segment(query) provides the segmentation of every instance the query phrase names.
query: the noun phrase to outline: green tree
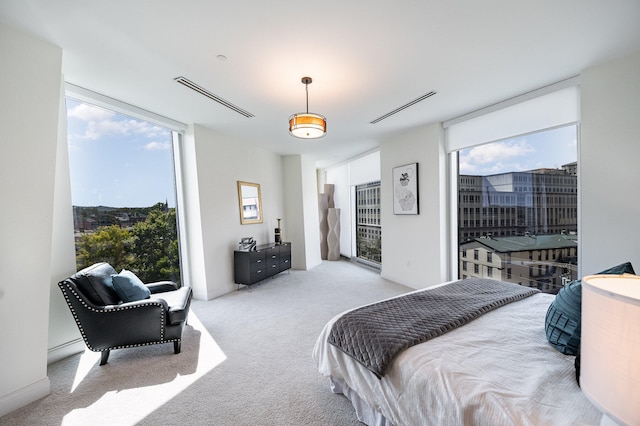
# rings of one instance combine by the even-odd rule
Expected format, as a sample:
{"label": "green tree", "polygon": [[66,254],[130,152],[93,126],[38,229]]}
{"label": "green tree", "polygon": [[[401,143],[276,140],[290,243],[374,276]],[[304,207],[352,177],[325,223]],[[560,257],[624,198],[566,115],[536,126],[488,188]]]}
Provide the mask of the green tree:
{"label": "green tree", "polygon": [[135,256],[135,263],[131,269],[145,282],[152,282],[162,280],[169,280],[180,283],[180,270],[178,240],[175,209],[168,209],[166,203],[157,203],[149,212],[145,221],[136,223],[131,231],[133,236],[131,249]]}
{"label": "green tree", "polygon": [[95,232],[81,234],[76,244],[77,253],[76,258],[77,268],[81,269],[97,262],[108,262],[118,270],[125,268],[129,269],[134,259],[130,251],[132,240],[131,232],[116,225],[112,225],[98,228]]}

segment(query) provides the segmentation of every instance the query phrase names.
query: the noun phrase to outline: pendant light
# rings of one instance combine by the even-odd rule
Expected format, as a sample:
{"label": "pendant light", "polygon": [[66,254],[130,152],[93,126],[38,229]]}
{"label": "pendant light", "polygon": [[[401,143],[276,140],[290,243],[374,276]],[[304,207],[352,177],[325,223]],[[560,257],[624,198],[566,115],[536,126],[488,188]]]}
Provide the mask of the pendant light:
{"label": "pendant light", "polygon": [[306,113],[299,113],[291,115],[289,119],[289,131],[292,136],[305,139],[313,139],[322,137],[326,135],[326,118],[320,114],[309,113],[308,108],[308,85],[312,83],[312,77],[302,77],[301,82],[305,84],[306,98]]}

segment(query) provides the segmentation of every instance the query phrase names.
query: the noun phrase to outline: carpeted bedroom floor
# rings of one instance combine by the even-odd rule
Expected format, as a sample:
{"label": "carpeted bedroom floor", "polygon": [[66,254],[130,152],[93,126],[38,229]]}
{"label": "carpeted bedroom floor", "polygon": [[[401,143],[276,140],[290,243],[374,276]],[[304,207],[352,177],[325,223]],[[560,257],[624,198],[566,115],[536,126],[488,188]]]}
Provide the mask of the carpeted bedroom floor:
{"label": "carpeted bedroom floor", "polygon": [[311,270],[282,273],[251,288],[246,287],[210,301],[193,301],[189,324],[185,329],[181,354],[175,356],[172,344],[112,351],[107,365],[99,367],[99,354],[88,351],[49,365],[48,372],[51,383],[51,395],[0,418],[1,425],[284,425],[360,425],[347,398],[330,393],[327,380],[318,373],[311,356],[315,341],[325,323],[335,315],[347,309],[410,291],[407,287],[380,278],[378,273],[345,261],[325,262]]}

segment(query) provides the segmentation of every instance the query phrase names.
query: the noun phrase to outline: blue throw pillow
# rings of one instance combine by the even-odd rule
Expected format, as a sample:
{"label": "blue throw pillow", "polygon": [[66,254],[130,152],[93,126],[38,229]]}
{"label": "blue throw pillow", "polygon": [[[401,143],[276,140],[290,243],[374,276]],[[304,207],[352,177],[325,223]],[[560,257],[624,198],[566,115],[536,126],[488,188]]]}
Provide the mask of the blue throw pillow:
{"label": "blue throw pillow", "polygon": [[137,276],[130,271],[124,269],[118,274],[111,275],[114,289],[123,302],[130,302],[149,298],[151,293],[150,291]]}
{"label": "blue throw pillow", "polygon": [[[545,320],[545,328],[546,336],[551,345],[563,354],[570,355],[575,355],[579,354],[581,333],[581,307],[582,285],[581,280],[577,280],[563,287],[558,293],[548,309]],[[626,262],[598,273],[597,275],[603,275],[610,274],[617,275],[626,273],[635,274],[634,270],[630,262]]]}

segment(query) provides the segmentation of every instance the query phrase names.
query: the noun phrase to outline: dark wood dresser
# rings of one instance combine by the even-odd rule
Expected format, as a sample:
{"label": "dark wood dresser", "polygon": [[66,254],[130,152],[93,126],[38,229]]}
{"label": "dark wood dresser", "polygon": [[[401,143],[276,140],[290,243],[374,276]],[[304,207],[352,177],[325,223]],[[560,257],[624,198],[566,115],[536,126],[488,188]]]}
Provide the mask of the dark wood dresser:
{"label": "dark wood dresser", "polygon": [[236,284],[251,285],[286,270],[291,269],[291,243],[287,242],[278,244],[272,243],[255,246],[255,250],[249,251],[234,251],[234,279]]}

